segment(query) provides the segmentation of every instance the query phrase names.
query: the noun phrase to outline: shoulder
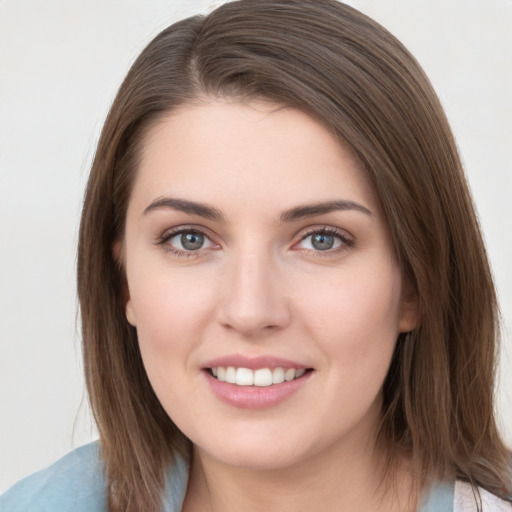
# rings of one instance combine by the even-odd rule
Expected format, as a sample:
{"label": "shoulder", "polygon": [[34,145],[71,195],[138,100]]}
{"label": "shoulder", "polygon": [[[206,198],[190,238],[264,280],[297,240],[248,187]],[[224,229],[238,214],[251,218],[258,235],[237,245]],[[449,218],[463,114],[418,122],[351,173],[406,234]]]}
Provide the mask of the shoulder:
{"label": "shoulder", "polygon": [[469,483],[457,480],[455,483],[451,482],[438,483],[431,488],[424,498],[418,512],[512,512],[512,504],[490,493],[484,489],[478,487],[478,495]]}
{"label": "shoulder", "polygon": [[475,496],[475,492],[471,485],[466,482],[458,481],[455,483],[454,502],[454,512],[475,512],[479,510],[476,503],[481,502],[481,508],[482,512],[512,512],[512,503],[504,500],[479,487],[479,498]]}
{"label": "shoulder", "polygon": [[16,484],[0,497],[0,512],[103,512],[107,510],[106,497],[106,484],[103,467],[99,452],[99,443],[95,442],[81,447],[73,451],[48,468],[27,477]]}

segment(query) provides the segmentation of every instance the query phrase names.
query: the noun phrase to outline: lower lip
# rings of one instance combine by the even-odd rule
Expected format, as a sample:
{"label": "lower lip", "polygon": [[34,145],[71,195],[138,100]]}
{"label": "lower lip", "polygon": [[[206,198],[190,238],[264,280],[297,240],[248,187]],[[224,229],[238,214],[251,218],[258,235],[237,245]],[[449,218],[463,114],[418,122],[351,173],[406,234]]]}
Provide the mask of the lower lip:
{"label": "lower lip", "polygon": [[219,381],[205,370],[205,375],[211,390],[222,401],[234,407],[245,409],[260,409],[269,408],[277,405],[284,401],[300,390],[306,384],[313,371],[308,371],[301,377],[292,381],[286,381],[282,383],[264,387],[254,386],[237,386],[239,385]]}

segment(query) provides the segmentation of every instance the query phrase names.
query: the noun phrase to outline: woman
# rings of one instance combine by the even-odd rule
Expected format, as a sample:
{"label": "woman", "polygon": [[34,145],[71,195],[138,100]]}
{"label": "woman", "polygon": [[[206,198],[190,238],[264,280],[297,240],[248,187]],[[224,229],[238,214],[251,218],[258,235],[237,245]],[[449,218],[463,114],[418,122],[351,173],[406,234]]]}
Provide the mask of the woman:
{"label": "woman", "polygon": [[89,180],[80,229],[78,279],[87,385],[101,443],[80,449],[42,473],[19,484],[3,497],[4,510],[225,510],[416,510],[510,510],[510,458],[495,427],[492,396],[497,334],[497,307],[492,281],[475,214],[450,129],[430,83],[409,53],[384,29],[355,10],[333,1],[242,1],[225,4],[207,17],[193,17],[171,26],[154,39],[135,62],[118,93],[104,127]]}

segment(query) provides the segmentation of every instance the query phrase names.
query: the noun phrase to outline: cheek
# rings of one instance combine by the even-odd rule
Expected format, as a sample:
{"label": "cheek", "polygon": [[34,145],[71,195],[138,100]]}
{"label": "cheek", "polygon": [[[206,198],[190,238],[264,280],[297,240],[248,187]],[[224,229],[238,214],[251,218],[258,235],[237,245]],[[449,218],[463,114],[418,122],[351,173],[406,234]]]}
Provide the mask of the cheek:
{"label": "cheek", "polygon": [[142,358],[147,375],[156,394],[169,415],[173,417],[180,414],[180,404],[194,401],[194,396],[190,394],[188,378],[194,374],[194,354],[201,342],[201,334],[204,330],[209,308],[209,304],[205,297],[205,290],[193,285],[188,281],[180,282],[180,278],[164,279],[160,276],[158,280],[141,283],[140,288],[135,282],[131,290],[133,306],[137,319],[137,334]]}
{"label": "cheek", "polygon": [[[129,280],[130,304],[135,320],[140,349],[148,375],[154,386],[158,386],[156,380],[168,380],[171,375],[176,376],[177,369],[190,369],[191,354],[201,341],[202,335],[212,315],[212,301],[216,288],[214,283],[209,283],[207,276],[187,269],[176,270],[160,265],[154,261],[149,264],[137,265],[138,261],[132,261],[132,273],[128,272]],[[145,272],[137,272],[137,268],[146,268]],[[174,371],[167,374],[167,369]]]}
{"label": "cheek", "polygon": [[356,362],[364,367],[377,367],[390,359],[399,333],[401,282],[399,271],[394,269],[382,269],[370,272],[366,267],[365,272],[352,271],[336,277],[316,287],[306,285],[301,295],[304,298],[301,303],[302,317],[311,337],[317,340],[317,344],[333,360],[347,367],[357,368]]}
{"label": "cheek", "polygon": [[173,278],[168,280],[160,279],[152,285],[144,284],[131,290],[133,307],[137,322],[137,328],[140,343],[154,345],[155,349],[163,350],[179,346],[181,340],[189,341],[192,334],[196,332],[202,328],[210,306],[207,290],[202,287],[195,286],[189,281],[180,284],[180,279]]}

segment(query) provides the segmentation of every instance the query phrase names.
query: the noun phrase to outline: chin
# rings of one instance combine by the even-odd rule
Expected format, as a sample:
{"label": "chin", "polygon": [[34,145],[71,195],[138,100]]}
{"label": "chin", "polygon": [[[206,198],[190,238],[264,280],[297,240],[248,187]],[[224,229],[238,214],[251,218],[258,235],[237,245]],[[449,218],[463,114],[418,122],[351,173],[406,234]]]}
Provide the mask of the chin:
{"label": "chin", "polygon": [[198,450],[200,456],[243,470],[268,471],[288,469],[300,464],[325,450],[326,446],[310,446],[307,440],[309,436],[305,434],[294,436],[288,432],[277,435],[262,436],[260,432],[259,436],[228,436],[224,440],[217,439],[216,443],[209,442],[202,444],[194,442],[194,450]]}
{"label": "chin", "polygon": [[266,450],[262,448],[247,450],[240,450],[238,449],[231,451],[219,453],[210,453],[207,455],[224,464],[241,470],[254,471],[275,471],[288,469],[298,464],[306,458],[306,454],[290,453],[284,452],[278,449],[269,450],[267,446]]}

